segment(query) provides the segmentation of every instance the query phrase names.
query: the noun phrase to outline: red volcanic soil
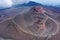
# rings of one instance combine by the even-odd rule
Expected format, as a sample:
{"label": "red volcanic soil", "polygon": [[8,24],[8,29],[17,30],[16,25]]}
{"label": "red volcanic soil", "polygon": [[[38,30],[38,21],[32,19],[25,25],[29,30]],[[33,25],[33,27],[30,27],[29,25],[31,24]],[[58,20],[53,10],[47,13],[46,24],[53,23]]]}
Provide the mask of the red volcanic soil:
{"label": "red volcanic soil", "polygon": [[[18,7],[18,8],[11,8],[6,10],[8,10],[0,11],[0,36],[1,37],[0,40],[60,40],[60,30],[59,29],[60,29],[60,19],[59,18],[60,18],[60,14],[58,13],[56,14],[56,13],[50,10],[44,9],[43,7],[38,8],[39,6],[36,6],[36,7]],[[42,18],[44,20],[42,21],[43,22],[42,25],[41,25],[42,27],[39,27],[39,30],[41,28],[41,29],[45,29],[46,26],[47,28],[49,27],[50,28],[50,27],[55,27],[52,29],[53,32],[53,29],[54,29],[54,32],[55,30],[58,30],[57,34],[56,35],[52,35],[51,38],[47,37],[34,36],[34,34],[33,35],[27,32],[27,33],[25,32],[26,30],[23,29],[23,27],[22,27],[22,29],[21,29],[21,22],[22,22],[22,26],[26,26],[27,25],[27,26],[34,23],[33,22],[35,22],[36,20],[34,19],[36,17],[31,15],[32,15],[34,15],[33,13],[41,13],[46,16],[41,16],[44,17]],[[24,22],[25,20],[22,20],[23,19],[23,15],[25,15],[26,18],[26,13],[32,13],[32,15],[28,14],[29,16],[27,16],[28,19],[27,19],[27,24],[24,24]],[[55,28],[58,26],[58,29],[54,29]],[[31,16],[33,19],[31,20],[31,18],[29,16]],[[20,23],[19,28],[18,25],[16,25]],[[13,21],[16,21],[16,23],[14,23]],[[21,14],[23,14],[22,17]],[[17,19],[14,19],[16,17]],[[47,10],[46,12],[45,10]],[[35,14],[36,16],[37,14]],[[20,15],[19,17],[18,15]],[[16,16],[18,16],[18,18]],[[45,18],[45,20],[43,18]],[[34,20],[34,21],[32,21],[32,20]],[[37,21],[40,22],[40,21]],[[38,16],[40,16],[38,15]],[[41,20],[39,19],[39,20]],[[29,22],[29,21],[31,21]],[[48,21],[46,22],[46,21]],[[16,23],[18,23],[16,24]],[[38,24],[40,24],[38,23]],[[48,29],[48,30],[50,30]],[[25,13],[25,14],[24,13]],[[19,19],[20,18],[20,19]],[[29,20],[30,19],[30,20]],[[17,21],[16,20],[17,20]],[[20,21],[19,21],[20,20]],[[32,23],[31,22],[32,22]],[[30,24],[29,24],[30,23]],[[28,25],[27,25],[28,24]],[[20,28],[20,29],[19,29]],[[34,29],[34,28],[33,28]],[[29,29],[28,30],[29,30]],[[23,31],[24,30],[24,31]],[[47,34],[47,33],[46,34]]]}

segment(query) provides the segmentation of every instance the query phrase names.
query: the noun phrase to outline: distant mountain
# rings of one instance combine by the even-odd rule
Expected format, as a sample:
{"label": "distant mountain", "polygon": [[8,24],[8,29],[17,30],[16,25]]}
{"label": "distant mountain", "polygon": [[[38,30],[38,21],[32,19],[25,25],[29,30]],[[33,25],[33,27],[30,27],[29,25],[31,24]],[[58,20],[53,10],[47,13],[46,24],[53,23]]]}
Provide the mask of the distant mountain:
{"label": "distant mountain", "polygon": [[47,5],[43,6],[48,9],[57,13],[60,13],[60,7],[52,6],[45,6]]}
{"label": "distant mountain", "polygon": [[0,8],[0,11],[6,10],[11,8],[10,7],[8,8]]}
{"label": "distant mountain", "polygon": [[15,5],[15,7],[26,6],[41,6],[48,9],[53,11],[56,12],[60,13],[60,7],[52,6],[45,5],[41,4],[31,1],[27,3],[26,3],[19,5],[21,4]]}
{"label": "distant mountain", "polygon": [[44,5],[31,1],[30,2],[21,4],[15,5],[14,4],[15,7],[26,6],[38,6],[38,5],[42,6]]}
{"label": "distant mountain", "polygon": [[60,5],[55,6],[58,7],[60,8]]}
{"label": "distant mountain", "polygon": [[[28,7],[33,6],[41,6],[50,10],[55,12],[60,13],[60,7],[53,6],[49,6],[47,5],[41,4],[31,1],[30,2],[21,4],[14,5],[13,7],[17,7],[26,6],[30,6]],[[6,8],[4,9],[0,9],[1,10],[3,10],[8,9]]]}

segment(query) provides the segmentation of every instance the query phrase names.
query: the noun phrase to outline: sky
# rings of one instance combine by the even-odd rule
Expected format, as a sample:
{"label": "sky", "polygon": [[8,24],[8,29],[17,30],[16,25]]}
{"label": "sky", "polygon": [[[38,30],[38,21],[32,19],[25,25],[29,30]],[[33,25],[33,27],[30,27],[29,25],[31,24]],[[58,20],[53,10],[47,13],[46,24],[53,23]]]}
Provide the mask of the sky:
{"label": "sky", "polygon": [[35,2],[47,5],[54,5],[55,6],[56,5],[60,5],[60,0],[33,0],[31,1],[35,1]]}
{"label": "sky", "polygon": [[28,3],[29,1],[33,1],[39,3],[46,5],[52,5],[57,6],[55,5],[60,5],[60,0],[0,0],[0,8],[5,8],[10,7],[16,4]]}

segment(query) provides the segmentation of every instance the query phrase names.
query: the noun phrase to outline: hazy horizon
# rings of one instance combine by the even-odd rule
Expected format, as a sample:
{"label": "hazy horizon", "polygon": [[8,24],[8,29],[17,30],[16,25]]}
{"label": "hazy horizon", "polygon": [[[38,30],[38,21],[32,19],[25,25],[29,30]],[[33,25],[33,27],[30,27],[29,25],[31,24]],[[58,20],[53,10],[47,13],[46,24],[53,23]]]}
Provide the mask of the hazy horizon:
{"label": "hazy horizon", "polygon": [[47,5],[51,5],[55,6],[60,5],[60,0],[33,0],[31,1],[35,1],[35,2]]}
{"label": "hazy horizon", "polygon": [[46,1],[42,0],[0,0],[0,8],[5,8],[10,7],[17,4],[28,3],[29,1],[33,1],[44,5],[50,5],[55,6],[60,5],[60,0],[44,0]]}

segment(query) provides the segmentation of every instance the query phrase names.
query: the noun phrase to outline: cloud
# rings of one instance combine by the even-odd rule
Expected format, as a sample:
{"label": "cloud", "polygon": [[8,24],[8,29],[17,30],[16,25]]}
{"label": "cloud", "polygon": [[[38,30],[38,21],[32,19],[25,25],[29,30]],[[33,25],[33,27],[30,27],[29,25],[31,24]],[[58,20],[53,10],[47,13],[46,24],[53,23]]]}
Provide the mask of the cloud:
{"label": "cloud", "polygon": [[31,0],[12,0],[13,4],[20,4],[29,2]]}
{"label": "cloud", "polygon": [[13,5],[25,3],[29,2],[31,0],[0,0],[0,9],[3,8],[11,7]]}
{"label": "cloud", "polygon": [[3,8],[11,7],[13,3],[11,0],[0,0],[0,9]]}

